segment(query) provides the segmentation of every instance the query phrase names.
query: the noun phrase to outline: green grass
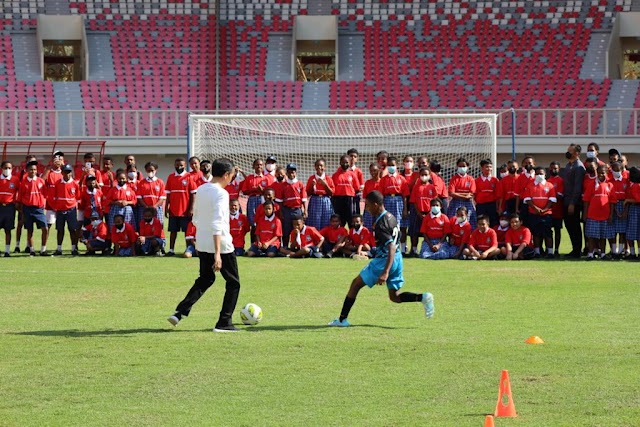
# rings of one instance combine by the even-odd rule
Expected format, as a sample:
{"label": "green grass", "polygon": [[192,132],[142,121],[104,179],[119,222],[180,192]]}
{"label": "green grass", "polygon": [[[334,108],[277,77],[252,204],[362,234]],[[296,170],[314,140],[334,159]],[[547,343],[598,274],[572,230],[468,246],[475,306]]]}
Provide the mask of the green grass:
{"label": "green grass", "polygon": [[[106,425],[375,426],[480,426],[495,407],[501,370],[508,369],[518,418],[496,420],[496,426],[637,426],[640,421],[640,381],[638,332],[640,291],[636,280],[639,264],[624,262],[479,262],[406,260],[406,291],[432,291],[436,299],[436,318],[426,321],[420,304],[391,304],[384,288],[364,289],[351,314],[352,329],[333,329],[323,326],[338,315],[349,282],[364,264],[348,260],[239,260],[242,283],[240,303],[255,302],[264,309],[264,322],[240,334],[216,334],[211,332],[221,305],[222,287],[219,281],[196,305],[190,317],[174,329],[165,320],[193,282],[198,270],[196,259],[31,258],[22,256],[0,261],[0,303],[2,319],[0,326],[0,426],[51,425],[102,426]],[[523,341],[532,334],[543,337],[545,345],[526,345]]]}

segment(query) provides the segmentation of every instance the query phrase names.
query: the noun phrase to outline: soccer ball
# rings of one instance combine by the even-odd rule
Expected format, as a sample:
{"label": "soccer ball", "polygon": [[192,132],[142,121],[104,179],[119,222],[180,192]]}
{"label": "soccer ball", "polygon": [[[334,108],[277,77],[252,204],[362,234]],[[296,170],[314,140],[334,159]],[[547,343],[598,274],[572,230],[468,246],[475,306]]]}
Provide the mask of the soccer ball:
{"label": "soccer ball", "polygon": [[240,316],[243,324],[248,325],[255,325],[259,323],[262,319],[263,315],[262,309],[257,305],[252,303],[249,303],[243,307],[240,311]]}

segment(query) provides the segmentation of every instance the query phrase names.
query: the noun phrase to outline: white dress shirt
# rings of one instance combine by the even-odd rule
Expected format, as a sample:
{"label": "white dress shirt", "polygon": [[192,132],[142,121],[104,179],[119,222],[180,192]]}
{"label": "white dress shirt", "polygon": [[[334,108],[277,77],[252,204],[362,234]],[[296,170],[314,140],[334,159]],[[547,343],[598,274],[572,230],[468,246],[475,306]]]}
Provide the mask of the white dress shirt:
{"label": "white dress shirt", "polygon": [[223,255],[234,251],[230,230],[229,195],[227,191],[218,184],[207,183],[200,186],[195,196],[193,216],[193,222],[196,228],[196,249],[200,252],[215,253],[213,237],[215,234],[221,236],[220,250]]}

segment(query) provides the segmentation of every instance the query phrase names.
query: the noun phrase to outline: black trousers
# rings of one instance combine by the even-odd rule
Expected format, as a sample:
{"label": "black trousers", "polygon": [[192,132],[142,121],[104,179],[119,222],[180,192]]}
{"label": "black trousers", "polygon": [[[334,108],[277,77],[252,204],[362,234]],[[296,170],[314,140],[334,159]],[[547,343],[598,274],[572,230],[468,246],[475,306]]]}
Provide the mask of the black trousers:
{"label": "black trousers", "polygon": [[342,226],[349,225],[350,227],[353,213],[353,201],[354,197],[350,196],[333,196],[332,201],[333,207],[336,214],[340,216],[341,224]]}
{"label": "black trousers", "polygon": [[564,222],[571,241],[572,247],[572,252],[577,254],[581,253],[582,249],[582,242],[583,234],[581,228],[581,223],[580,218],[582,209],[582,205],[575,205],[574,212],[571,216],[568,211],[568,206],[564,206]]}
{"label": "black trousers", "polygon": [[[234,252],[227,254],[221,254],[222,266],[220,272],[226,282],[226,288],[219,319],[215,327],[224,327],[232,324],[232,315],[235,310],[240,290],[240,283],[237,262]],[[199,276],[196,280],[184,299],[177,306],[176,311],[184,316],[188,316],[192,307],[215,281],[215,273],[213,268],[214,260],[214,253],[199,252],[199,259],[200,265]]]}

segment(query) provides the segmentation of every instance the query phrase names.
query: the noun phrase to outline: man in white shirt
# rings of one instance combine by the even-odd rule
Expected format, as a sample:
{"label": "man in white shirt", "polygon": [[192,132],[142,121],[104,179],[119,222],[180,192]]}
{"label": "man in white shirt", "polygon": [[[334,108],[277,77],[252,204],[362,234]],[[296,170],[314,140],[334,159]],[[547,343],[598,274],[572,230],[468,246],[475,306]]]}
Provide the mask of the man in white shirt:
{"label": "man in white shirt", "polygon": [[193,222],[196,228],[196,247],[200,262],[199,276],[183,301],[179,303],[174,314],[167,319],[172,325],[176,326],[183,316],[188,316],[192,307],[215,281],[215,272],[220,271],[226,282],[226,290],[219,319],[214,328],[214,332],[235,332],[240,331],[232,324],[232,316],[236,306],[240,289],[240,285],[237,262],[230,232],[229,213],[229,195],[224,188],[231,182],[234,172],[234,164],[228,159],[221,158],[214,161],[212,165],[211,176],[211,181],[200,186],[195,198],[193,214]]}

